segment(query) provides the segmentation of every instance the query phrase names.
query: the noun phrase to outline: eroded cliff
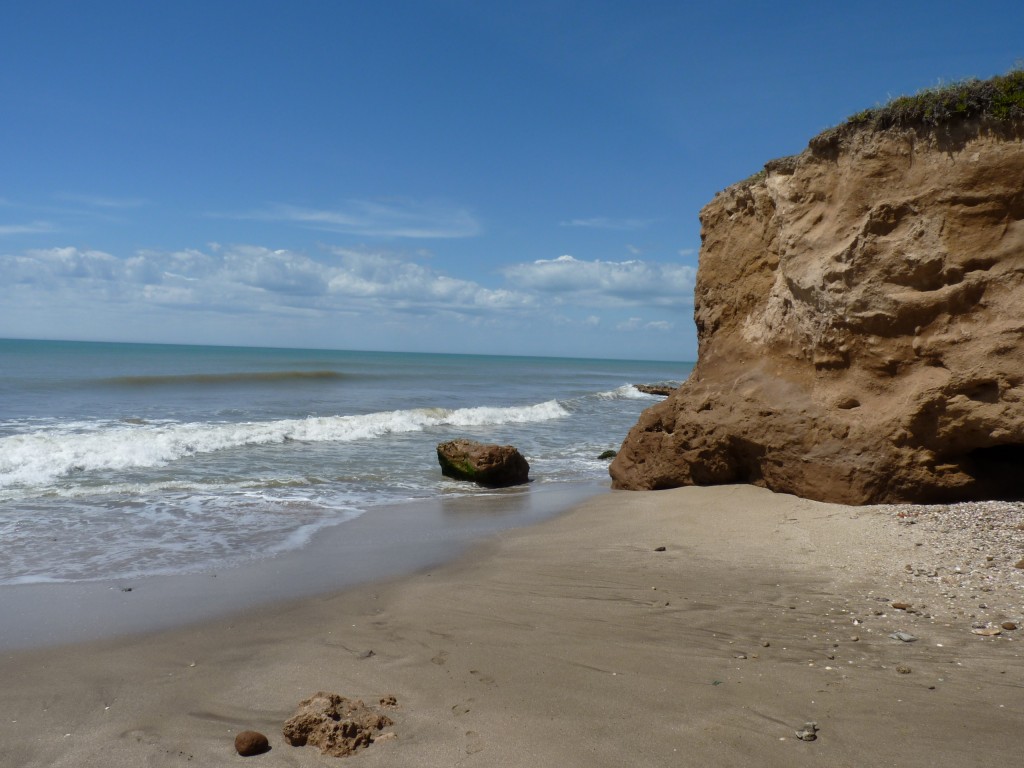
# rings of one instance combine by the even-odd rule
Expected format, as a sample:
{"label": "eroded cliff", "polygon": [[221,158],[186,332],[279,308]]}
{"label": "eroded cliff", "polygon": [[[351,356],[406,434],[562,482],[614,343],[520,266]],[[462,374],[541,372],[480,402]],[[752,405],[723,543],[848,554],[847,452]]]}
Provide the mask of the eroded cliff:
{"label": "eroded cliff", "polygon": [[721,192],[701,211],[702,243],[694,302],[700,355],[690,379],[667,400],[645,411],[610,467],[614,487],[635,489],[745,482],[814,499],[850,503],[1024,497],[1024,148],[1020,121],[953,120],[942,127],[841,127],[815,138],[801,155],[768,164],[763,174]]}

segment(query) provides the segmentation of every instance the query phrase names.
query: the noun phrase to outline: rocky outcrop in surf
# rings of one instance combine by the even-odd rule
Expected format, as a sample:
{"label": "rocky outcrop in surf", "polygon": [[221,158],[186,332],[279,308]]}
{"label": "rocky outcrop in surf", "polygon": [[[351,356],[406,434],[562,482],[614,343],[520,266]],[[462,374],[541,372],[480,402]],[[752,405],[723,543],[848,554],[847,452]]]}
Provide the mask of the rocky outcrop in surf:
{"label": "rocky outcrop in surf", "polygon": [[855,503],[1024,497],[1024,313],[1024,72],[971,86],[994,97],[973,112],[974,90],[962,100],[864,113],[812,140],[801,155],[769,163],[761,174],[721,192],[701,211],[702,243],[694,301],[700,358],[689,380],[666,400],[645,411],[609,467],[615,488],[644,489],[743,482],[818,500]]}
{"label": "rocky outcrop in surf", "polygon": [[454,479],[470,481],[487,487],[503,487],[526,483],[529,479],[529,463],[514,446],[508,445],[504,446],[481,443],[465,439],[458,439],[437,445],[437,456],[443,475]]}

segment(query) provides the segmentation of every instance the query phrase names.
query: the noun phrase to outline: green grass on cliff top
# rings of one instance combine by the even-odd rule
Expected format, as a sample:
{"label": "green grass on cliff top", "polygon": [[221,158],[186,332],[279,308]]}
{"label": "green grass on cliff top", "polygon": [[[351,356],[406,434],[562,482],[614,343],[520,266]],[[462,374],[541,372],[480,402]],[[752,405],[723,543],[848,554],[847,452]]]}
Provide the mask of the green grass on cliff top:
{"label": "green grass on cliff top", "polygon": [[[971,120],[1010,127],[1024,125],[1024,65],[1019,65],[1007,73],[987,80],[971,79],[923,90],[914,95],[897,97],[886,104],[856,113],[840,124],[823,132],[810,140],[811,149],[834,146],[846,136],[864,131],[882,131],[888,129],[912,129],[929,133],[939,133],[949,126]],[[766,178],[769,168],[783,168],[798,156],[772,160],[761,170],[736,185],[745,188]]]}
{"label": "green grass on cliff top", "polygon": [[899,97],[882,106],[861,111],[848,118],[843,126],[881,130],[889,128],[936,127],[962,119],[985,118],[1001,121],[1024,121],[1024,68],[1018,67],[1006,74],[983,80],[972,79],[924,90],[914,95]]}

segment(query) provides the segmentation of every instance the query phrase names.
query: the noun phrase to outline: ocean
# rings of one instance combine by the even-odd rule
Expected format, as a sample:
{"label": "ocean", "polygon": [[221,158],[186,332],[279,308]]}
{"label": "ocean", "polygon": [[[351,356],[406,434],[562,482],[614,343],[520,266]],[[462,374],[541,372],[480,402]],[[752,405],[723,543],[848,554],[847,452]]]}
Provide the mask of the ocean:
{"label": "ocean", "polygon": [[[340,529],[381,509],[438,500],[524,498],[555,488],[608,485],[606,450],[616,449],[642,410],[658,400],[635,389],[633,383],[682,382],[692,367],[690,363],[46,341],[0,340],[0,585],[118,580],[219,571],[304,550],[328,528]],[[435,445],[457,437],[517,446],[531,464],[531,484],[492,491],[441,477]],[[502,524],[523,523],[513,513]]]}

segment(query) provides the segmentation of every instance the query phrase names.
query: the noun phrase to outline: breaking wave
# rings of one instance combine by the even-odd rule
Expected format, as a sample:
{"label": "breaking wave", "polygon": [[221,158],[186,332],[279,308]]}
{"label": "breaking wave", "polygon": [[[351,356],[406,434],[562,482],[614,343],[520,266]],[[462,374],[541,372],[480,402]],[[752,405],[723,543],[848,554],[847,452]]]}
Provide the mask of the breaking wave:
{"label": "breaking wave", "polygon": [[538,422],[569,416],[569,412],[556,400],[519,407],[479,407],[458,409],[426,408],[354,415],[237,423],[129,423],[108,421],[70,425],[0,438],[0,488],[45,486],[63,477],[80,472],[158,467],[186,457],[243,447],[296,442],[352,441],[370,439],[446,426],[471,427]]}

